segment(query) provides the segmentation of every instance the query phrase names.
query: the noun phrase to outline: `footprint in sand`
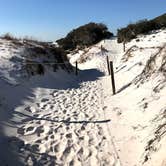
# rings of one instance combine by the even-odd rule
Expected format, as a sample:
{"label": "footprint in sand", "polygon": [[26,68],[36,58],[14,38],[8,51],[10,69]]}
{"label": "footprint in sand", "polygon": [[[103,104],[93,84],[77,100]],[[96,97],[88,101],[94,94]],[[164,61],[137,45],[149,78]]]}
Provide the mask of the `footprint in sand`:
{"label": "footprint in sand", "polygon": [[118,107],[114,107],[113,110],[113,111],[117,113],[117,116],[120,116],[122,114],[122,110]]}
{"label": "footprint in sand", "polygon": [[41,144],[43,140],[39,139],[40,140],[35,141],[36,144]]}
{"label": "footprint in sand", "polygon": [[35,133],[36,129],[36,127],[32,126],[30,126],[26,128],[24,135],[30,135],[34,133]]}
{"label": "footprint in sand", "polygon": [[17,133],[23,135],[24,135],[25,131],[26,130],[22,127],[23,128],[18,128]]}
{"label": "footprint in sand", "polygon": [[50,100],[46,98],[44,98],[40,100],[42,101],[40,102],[48,102]]}
{"label": "footprint in sand", "polygon": [[28,107],[25,108],[25,111],[32,112],[30,113],[35,113],[36,111],[37,110],[33,107],[28,106]]}
{"label": "footprint in sand", "polygon": [[24,135],[29,135],[34,133],[36,129],[35,127],[31,126],[27,127],[24,127],[26,128],[22,127],[17,130],[18,135],[19,134]]}
{"label": "footprint in sand", "polygon": [[43,110],[47,110],[48,109],[47,106],[49,105],[45,104],[40,108]]}
{"label": "footprint in sand", "polygon": [[62,162],[63,161],[67,158],[71,151],[72,146],[71,148],[71,146],[67,146],[63,152],[62,156],[61,157]]}
{"label": "footprint in sand", "polygon": [[54,140],[55,138],[56,137],[52,134],[50,137],[50,139]]}
{"label": "footprint in sand", "polygon": [[107,106],[104,106],[103,108],[104,112],[107,108]]}
{"label": "footprint in sand", "polygon": [[31,146],[32,153],[33,152],[39,152],[39,144],[35,144]]}
{"label": "footprint in sand", "polygon": [[36,130],[37,135],[39,136],[44,133],[44,129],[43,126],[39,126],[41,127],[37,127]]}
{"label": "footprint in sand", "polygon": [[53,149],[55,153],[56,153],[60,151],[60,147],[59,144],[57,144],[53,146]]}
{"label": "footprint in sand", "polygon": [[72,134],[71,133],[67,133],[69,134],[66,134],[66,138],[70,139],[69,138],[71,139],[72,138]]}
{"label": "footprint in sand", "polygon": [[83,147],[81,147],[78,152],[77,154],[79,157],[83,157],[82,156],[84,152]]}
{"label": "footprint in sand", "polygon": [[83,126],[82,124],[81,129],[83,131],[86,129],[84,124]]}

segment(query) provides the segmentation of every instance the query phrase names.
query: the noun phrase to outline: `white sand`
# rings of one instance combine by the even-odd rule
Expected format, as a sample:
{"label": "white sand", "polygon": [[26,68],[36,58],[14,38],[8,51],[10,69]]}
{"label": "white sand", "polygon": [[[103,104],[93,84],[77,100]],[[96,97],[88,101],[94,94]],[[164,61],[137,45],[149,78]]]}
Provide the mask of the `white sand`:
{"label": "white sand", "polygon": [[[122,60],[124,54],[122,44],[117,44],[116,39],[103,41],[90,49],[86,54],[87,61],[79,66],[81,70],[78,77],[66,73],[62,71],[55,73],[48,72],[44,77],[38,76],[25,83],[18,86],[13,86],[5,83],[6,78],[12,82],[14,76],[7,77],[4,70],[1,72],[0,87],[4,89],[0,92],[0,96],[4,98],[3,103],[3,115],[8,114],[8,116],[3,116],[2,122],[7,121],[0,126],[0,129],[3,128],[4,132],[0,133],[3,144],[3,148],[0,152],[0,165],[6,164],[11,165],[15,162],[15,165],[56,165],[93,166],[97,165],[110,166],[139,166],[143,165],[150,166],[166,166],[166,150],[165,152],[166,138],[163,134],[161,140],[155,141],[150,150],[144,151],[148,143],[153,138],[156,127],[163,123],[165,119],[155,122],[154,118],[160,116],[163,109],[166,109],[165,97],[166,88],[164,87],[159,93],[155,93],[153,89],[157,84],[159,80],[164,79],[161,74],[156,74],[138,88],[133,81],[142,71],[146,63],[150,56],[157,52],[158,48],[145,48],[155,46],[162,46],[166,38],[165,30],[155,34],[156,38],[152,37],[154,34],[145,37],[140,37],[140,43],[134,40],[127,44],[127,49],[131,48],[134,44],[138,47],[144,47],[144,49],[137,49],[132,51],[132,56],[126,61]],[[115,77],[117,94],[112,96],[111,80],[107,73],[106,54],[109,58],[114,60]],[[9,149],[3,154],[5,147],[4,135],[8,136],[8,145]],[[100,48],[101,43],[109,52],[102,55]],[[71,63],[77,60],[83,52],[72,56]],[[20,164],[17,160],[10,159],[8,155],[12,156],[19,155]],[[12,67],[8,67],[8,71],[12,71]],[[149,159],[144,163],[146,156]],[[0,60],[5,57],[0,56]]]}

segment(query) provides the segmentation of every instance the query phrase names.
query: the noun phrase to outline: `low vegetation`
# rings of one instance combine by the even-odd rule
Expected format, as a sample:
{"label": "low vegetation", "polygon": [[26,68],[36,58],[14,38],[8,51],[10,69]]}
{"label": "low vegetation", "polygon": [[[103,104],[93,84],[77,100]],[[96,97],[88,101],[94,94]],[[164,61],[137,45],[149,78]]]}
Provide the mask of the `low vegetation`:
{"label": "low vegetation", "polygon": [[155,48],[159,50],[154,54],[153,53],[147,62],[141,74],[138,75],[134,81],[135,83],[138,87],[142,84],[146,82],[151,78],[153,74],[155,74],[159,75],[159,74],[163,76],[163,79],[160,81],[158,83],[156,87],[154,87],[153,91],[156,93],[161,91],[165,86],[166,78],[166,45],[161,46],[163,47],[157,47]]}
{"label": "low vegetation", "polygon": [[[26,48],[25,49],[24,53],[26,61],[25,69],[26,69],[29,75],[34,75],[38,74],[42,75],[45,73],[45,69],[48,68],[52,69],[54,72],[59,68],[63,69],[69,72],[70,72],[74,69],[72,67],[68,62],[68,61],[66,53],[63,49],[59,48],[56,48],[44,45],[41,45],[37,46],[29,46]],[[37,60],[40,59],[40,61]]]}
{"label": "low vegetation", "polygon": [[7,33],[3,35],[2,36],[1,38],[8,40],[16,40],[16,39],[12,34],[8,33]]}
{"label": "low vegetation", "polygon": [[135,23],[129,24],[127,27],[119,29],[118,30],[117,37],[118,35],[118,41],[119,43],[124,42],[128,42],[132,39],[136,38],[138,34],[139,35],[142,34],[146,34],[150,32],[150,31],[157,30],[162,28],[166,28],[166,14],[162,15],[154,19],[150,20],[144,19],[146,20],[141,20]]}
{"label": "low vegetation", "polygon": [[155,121],[155,125],[156,123],[158,124],[154,131],[154,134],[153,132],[152,137],[148,142],[145,149],[144,157],[144,161],[143,161],[144,163],[150,159],[151,158],[151,154],[159,150],[159,149],[161,145],[162,140],[166,134],[166,108],[163,108],[160,112],[160,114],[155,117],[152,122],[153,124]]}

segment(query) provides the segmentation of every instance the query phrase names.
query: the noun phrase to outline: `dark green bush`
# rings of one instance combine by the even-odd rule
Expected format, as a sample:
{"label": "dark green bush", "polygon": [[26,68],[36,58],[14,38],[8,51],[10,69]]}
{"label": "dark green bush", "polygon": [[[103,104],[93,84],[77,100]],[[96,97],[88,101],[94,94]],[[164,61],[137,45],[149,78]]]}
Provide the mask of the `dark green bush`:
{"label": "dark green bush", "polygon": [[8,40],[16,40],[16,39],[12,34],[8,33],[7,33],[3,35],[2,38]]}
{"label": "dark green bush", "polygon": [[158,24],[159,28],[161,28],[166,27],[166,14],[164,14],[154,19],[154,21]]}
{"label": "dark green bush", "polygon": [[14,41],[19,40],[10,33],[5,33],[7,34],[2,35],[2,37],[0,38],[12,41]]}
{"label": "dark green bush", "polygon": [[158,17],[152,20],[146,20],[148,19],[142,20],[141,20],[133,24],[129,24],[127,27],[119,29],[118,30],[117,37],[118,35],[118,41],[119,43],[124,42],[128,42],[132,39],[136,38],[138,36],[136,35],[142,34],[146,34],[153,30],[156,30],[161,28],[165,28],[166,26],[166,14],[163,15]]}
{"label": "dark green bush", "polygon": [[66,37],[59,40],[57,40],[57,42],[63,49],[68,50],[73,50],[77,48],[77,47],[82,48],[95,44],[102,40],[106,38],[109,38],[113,36],[114,35],[110,32],[108,30],[107,26],[103,24],[99,23],[91,23],[87,24],[71,31]]}

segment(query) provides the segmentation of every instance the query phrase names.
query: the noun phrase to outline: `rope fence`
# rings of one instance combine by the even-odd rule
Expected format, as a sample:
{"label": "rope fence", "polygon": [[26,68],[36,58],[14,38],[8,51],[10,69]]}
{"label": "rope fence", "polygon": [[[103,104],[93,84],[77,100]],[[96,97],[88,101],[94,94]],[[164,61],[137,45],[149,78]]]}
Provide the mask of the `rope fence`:
{"label": "rope fence", "polygon": [[60,65],[69,64],[71,63],[64,63],[50,62],[31,62],[33,63],[29,62],[24,62],[21,64],[55,64]]}

